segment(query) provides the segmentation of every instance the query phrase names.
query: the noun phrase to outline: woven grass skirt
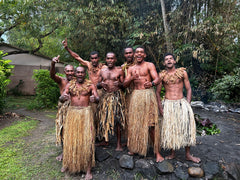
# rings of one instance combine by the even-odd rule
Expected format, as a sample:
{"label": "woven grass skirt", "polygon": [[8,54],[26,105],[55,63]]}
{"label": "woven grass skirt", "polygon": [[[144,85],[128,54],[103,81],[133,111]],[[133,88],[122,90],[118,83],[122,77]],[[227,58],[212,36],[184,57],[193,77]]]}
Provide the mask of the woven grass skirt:
{"label": "woven grass skirt", "polygon": [[86,107],[80,107],[70,106],[68,110],[65,125],[63,153],[63,167],[67,169],[70,173],[74,173],[82,171],[86,173],[88,166],[95,167],[95,132],[93,118],[93,114],[92,110],[90,106]]}
{"label": "woven grass skirt", "polygon": [[187,102],[185,98],[178,100],[171,100],[165,99],[163,102],[163,119],[161,122],[161,144],[162,148],[167,149],[171,149],[176,150],[181,148],[182,147],[191,146],[196,144],[196,128],[194,116],[192,109],[189,103]]}
{"label": "woven grass skirt", "polygon": [[147,89],[143,90],[134,90],[132,93],[130,100],[128,115],[128,147],[129,151],[133,153],[137,153],[141,155],[146,156],[148,148],[149,142],[150,144],[149,137],[149,127],[154,127],[155,129],[155,139],[153,143],[154,148],[154,152],[158,151],[159,149],[160,141],[159,123],[158,116],[158,109],[155,91],[152,89]]}

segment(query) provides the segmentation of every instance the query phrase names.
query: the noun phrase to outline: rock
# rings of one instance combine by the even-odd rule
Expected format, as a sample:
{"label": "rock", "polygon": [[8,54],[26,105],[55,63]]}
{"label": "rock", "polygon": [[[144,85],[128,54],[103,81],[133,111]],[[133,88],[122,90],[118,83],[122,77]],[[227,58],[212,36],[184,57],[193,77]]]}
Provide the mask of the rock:
{"label": "rock", "polygon": [[220,108],[216,106],[214,106],[213,109],[214,112],[220,112]]}
{"label": "rock", "polygon": [[201,101],[195,101],[191,102],[191,104],[192,107],[200,108],[204,108],[204,103]]}
{"label": "rock", "polygon": [[109,158],[110,156],[110,154],[100,148],[96,148],[96,152],[95,150],[96,154],[95,157],[97,161],[101,162]]}
{"label": "rock", "polygon": [[211,179],[218,174],[220,169],[218,164],[217,162],[209,161],[210,162],[205,162],[207,163],[203,164],[203,169],[205,173],[205,177],[209,179]]}
{"label": "rock", "polygon": [[135,166],[139,174],[140,173],[144,178],[151,179],[155,179],[153,178],[157,177],[157,175],[155,167],[152,165],[147,161],[143,159],[140,159],[135,162]]}
{"label": "rock", "polygon": [[147,162],[147,161],[143,159],[140,159],[135,162],[135,167],[138,168],[148,168],[152,166]]}
{"label": "rock", "polygon": [[221,105],[221,103],[219,102],[210,102],[209,105],[220,107]]}
{"label": "rock", "polygon": [[240,114],[240,108],[236,108],[238,109],[235,109],[235,112]]}
{"label": "rock", "polygon": [[[122,172],[120,176],[121,176],[120,180],[135,180],[136,179],[135,175],[136,176],[133,172],[129,172],[125,171],[123,172]],[[104,178],[107,180],[110,180],[109,176],[108,178]],[[113,177],[112,179],[114,179]],[[116,177],[115,179],[117,179]]]}
{"label": "rock", "polygon": [[210,109],[206,107],[203,108],[208,111],[210,110]]}
{"label": "rock", "polygon": [[119,163],[120,167],[128,169],[133,169],[134,168],[134,164],[133,157],[128,155],[124,155],[119,159]]}
{"label": "rock", "polygon": [[222,104],[220,107],[220,112],[227,112],[228,110],[227,106]]}
{"label": "rock", "polygon": [[188,179],[189,177],[187,170],[187,168],[185,167],[180,166],[178,167],[174,170],[174,172],[177,178],[178,177],[180,179]]}
{"label": "rock", "polygon": [[114,156],[115,159],[119,160],[123,154],[123,152],[116,152]]}
{"label": "rock", "polygon": [[155,167],[156,167],[157,172],[160,174],[172,173],[174,170],[174,169],[173,165],[166,160],[164,160],[164,161],[156,163]]}
{"label": "rock", "polygon": [[226,171],[229,176],[233,179],[235,180],[239,180],[240,178],[240,164],[232,163],[226,166]]}
{"label": "rock", "polygon": [[113,169],[117,170],[121,167],[119,167],[119,163],[117,159],[110,159],[107,164],[109,165],[109,169]]}
{"label": "rock", "polygon": [[206,109],[211,110],[215,107],[212,105],[206,104],[204,107]]}
{"label": "rock", "polygon": [[197,177],[200,178],[204,176],[204,171],[199,167],[189,167],[188,170],[188,174],[193,177]]}

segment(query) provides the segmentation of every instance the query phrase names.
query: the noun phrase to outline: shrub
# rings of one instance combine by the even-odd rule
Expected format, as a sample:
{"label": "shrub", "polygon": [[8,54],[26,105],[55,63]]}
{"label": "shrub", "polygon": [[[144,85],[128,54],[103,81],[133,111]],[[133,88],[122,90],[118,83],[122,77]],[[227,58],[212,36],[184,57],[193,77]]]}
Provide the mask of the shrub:
{"label": "shrub", "polygon": [[4,112],[3,111],[3,109],[5,105],[5,99],[7,91],[7,86],[10,82],[9,76],[11,75],[11,72],[14,67],[14,65],[10,65],[11,60],[6,60],[2,59],[4,55],[7,55],[2,53],[4,52],[0,50],[0,113]]}
{"label": "shrub", "polygon": [[232,75],[225,75],[223,78],[216,80],[210,90],[213,93],[214,97],[212,98],[222,100],[226,102],[239,102],[240,100],[240,68],[235,68]]}
{"label": "shrub", "polygon": [[[34,70],[33,74],[33,78],[36,82],[37,83],[36,92],[36,96],[34,100],[34,103],[28,106],[29,109],[33,109],[56,108],[57,104],[60,94],[58,85],[50,78],[50,73],[49,71],[44,69],[39,69],[41,70]],[[62,74],[58,74],[58,75],[63,76]]]}

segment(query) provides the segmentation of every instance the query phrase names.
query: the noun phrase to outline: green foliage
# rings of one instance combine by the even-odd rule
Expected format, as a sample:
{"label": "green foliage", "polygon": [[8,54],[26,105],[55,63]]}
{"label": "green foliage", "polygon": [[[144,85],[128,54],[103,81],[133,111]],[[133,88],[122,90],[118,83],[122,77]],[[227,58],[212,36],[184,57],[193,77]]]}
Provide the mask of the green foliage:
{"label": "green foliage", "polygon": [[216,124],[212,123],[209,119],[203,119],[197,114],[195,114],[194,117],[195,117],[196,127],[198,135],[210,135],[219,134],[221,132],[220,129],[218,129]]}
{"label": "green foliage", "polygon": [[[50,57],[61,55],[61,59],[66,62],[75,61],[62,46],[61,41],[67,36],[69,47],[84,59],[89,59],[89,52],[96,50],[100,52],[101,61],[109,50],[116,53],[118,61],[116,65],[121,65],[124,59],[122,53],[123,48],[130,45],[134,47],[141,45],[145,45],[147,54],[147,60],[153,62],[156,66],[158,71],[164,68],[161,62],[163,55],[167,50],[166,45],[165,33],[160,1],[156,1],[142,0],[138,1],[108,0],[103,1],[97,0],[86,0],[66,1],[62,0],[52,1],[43,1],[31,0],[27,1],[5,1],[0,4],[1,13],[0,18],[0,33],[1,37],[5,36],[10,44],[32,51],[36,49],[41,53]],[[188,1],[180,0],[178,1],[164,1],[166,8],[167,21],[169,32],[169,38],[173,47],[173,52],[179,57],[178,65],[183,66],[187,68],[190,76],[195,76],[198,85],[197,89],[207,92],[213,81],[226,74],[230,74],[234,68],[240,64],[239,37],[240,30],[239,11],[240,4],[235,1],[207,1],[203,0],[195,1]]]}
{"label": "green foliage", "polygon": [[15,66],[8,64],[12,61],[10,60],[5,60],[4,61],[3,56],[7,54],[3,54],[3,51],[0,50],[0,113],[4,112],[3,111],[3,109],[5,105],[5,99],[7,91],[6,90],[7,86],[10,82],[9,76],[11,75],[11,72],[14,67]]}
{"label": "green foliage", "polygon": [[210,127],[202,126],[201,124],[197,124],[197,132],[200,132],[197,134],[201,135],[203,132],[203,130],[206,134],[207,135],[212,135],[219,134],[221,132],[220,129],[218,129],[216,124],[214,124]]}
{"label": "green foliage", "polygon": [[223,76],[223,78],[216,80],[211,88],[211,91],[214,95],[213,99],[218,99],[223,100],[227,102],[240,102],[240,68],[235,68],[232,75],[227,75]]}
{"label": "green foliage", "polygon": [[60,94],[58,85],[50,78],[50,73],[49,71],[44,69],[39,69],[41,70],[34,70],[33,74],[33,78],[36,82],[37,83],[36,92],[36,97],[34,100],[33,104],[30,104],[28,108],[31,109],[37,109],[52,108],[56,108],[56,107]]}

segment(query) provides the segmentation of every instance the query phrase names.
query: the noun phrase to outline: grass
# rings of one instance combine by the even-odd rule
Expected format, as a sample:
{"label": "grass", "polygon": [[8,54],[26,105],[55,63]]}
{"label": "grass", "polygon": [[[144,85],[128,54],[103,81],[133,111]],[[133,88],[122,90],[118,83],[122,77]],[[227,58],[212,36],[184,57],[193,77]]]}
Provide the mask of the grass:
{"label": "grass", "polygon": [[8,96],[6,99],[6,109],[10,109],[12,110],[20,108],[27,108],[29,104],[32,104],[34,100],[35,96]]}
{"label": "grass", "polygon": [[[28,117],[26,118],[21,118],[11,124],[11,125],[0,130],[0,179],[64,179],[65,174],[60,172],[62,164],[61,162],[56,161],[55,157],[61,153],[62,151],[61,147],[55,147],[55,131],[54,127],[46,128],[40,131],[39,138],[32,139],[31,135],[31,131],[37,127],[40,122],[34,118]],[[34,98],[33,96],[8,96],[6,103],[6,110],[13,111],[11,110],[22,108],[27,109],[28,106],[33,102]],[[53,110],[44,110],[46,118],[55,119],[56,117],[56,113],[53,113]]]}
{"label": "grass", "polygon": [[15,122],[11,126],[7,127],[4,128],[0,130],[0,179],[17,179],[26,173],[22,165],[22,161],[21,157],[23,156],[23,152],[24,142],[22,138],[23,137],[29,135],[30,130],[36,127],[38,123],[38,121],[26,118],[24,120]]}

